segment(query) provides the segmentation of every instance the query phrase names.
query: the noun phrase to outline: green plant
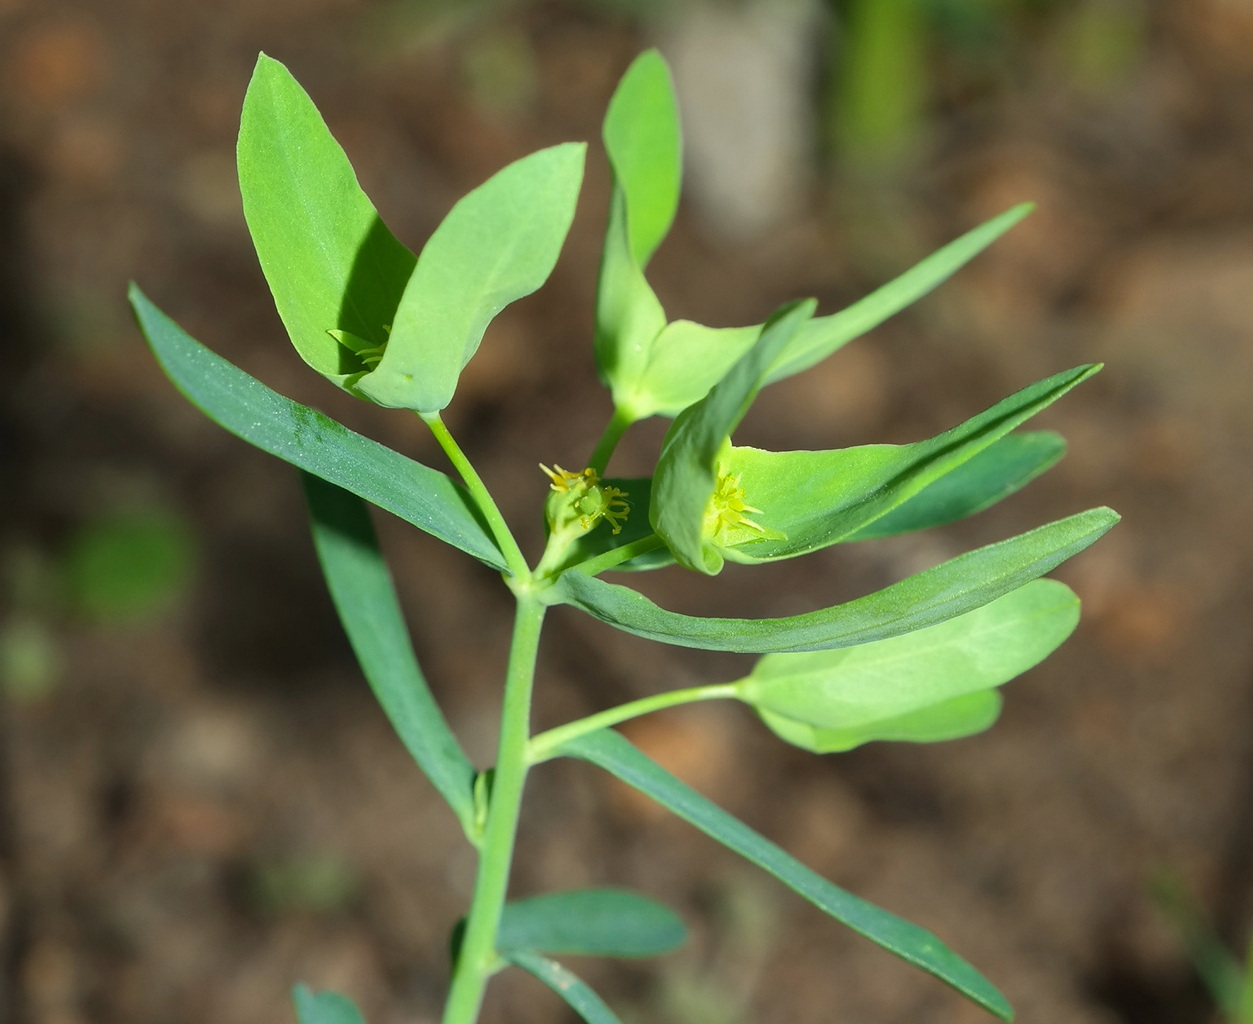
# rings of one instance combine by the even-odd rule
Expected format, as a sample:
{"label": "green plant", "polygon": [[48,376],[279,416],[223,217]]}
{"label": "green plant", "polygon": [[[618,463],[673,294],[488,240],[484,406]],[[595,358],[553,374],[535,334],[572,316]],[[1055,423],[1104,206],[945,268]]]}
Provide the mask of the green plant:
{"label": "green plant", "polygon": [[[1064,442],[1050,432],[1014,433],[1017,427],[1098,369],[1086,365],[1033,384],[941,435],[915,444],[780,453],[736,446],[729,439],[761,387],[811,367],[933,288],[1026,214],[1021,206],[967,234],[843,312],[817,317],[813,301],[790,303],[759,326],[720,330],[665,317],[644,269],[671,226],[680,196],[680,131],[668,70],[658,53],[648,51],[629,68],[610,104],[603,131],[615,182],[598,288],[595,356],[615,411],[583,470],[548,469],[547,546],[533,566],[524,556],[485,485],[440,418],[494,314],[547,279],[571,224],[585,147],[567,143],[521,158],[458,202],[416,258],[385,228],[308,96],[280,63],[262,55],[246,96],[239,141],[239,175],[248,225],[282,320],[303,359],[342,389],[381,405],[418,413],[455,467],[460,483],[268,389],[193,340],[132,285],[135,315],[165,371],[190,400],[225,428],[302,469],[314,540],[330,591],[365,675],[406,747],[456,815],[479,861],[471,907],[457,930],[445,1024],[474,1022],[490,976],[511,964],[540,978],[592,1024],[616,1020],[604,1003],[551,955],[651,956],[675,947],[685,933],[674,913],[641,895],[615,890],[561,892],[509,902],[507,892],[524,783],[530,770],[559,756],[587,761],[616,776],[759,866],[832,916],[1007,1020],[1013,1011],[991,984],[931,934],[836,887],[650,761],[611,726],[641,714],[695,700],[732,699],[746,703],[783,739],[811,751],[837,751],[875,740],[933,741],[972,734],[991,725],[1001,705],[997,688],[1050,654],[1078,622],[1078,599],[1064,584],[1039,578],[1111,528],[1118,515],[1100,507],[965,554],[857,600],[804,614],[769,619],[701,618],[665,610],[631,588],[599,578],[607,570],[649,571],[673,563],[714,576],[727,560],[750,564],[791,558],[843,541],[895,535],[970,516],[1020,488],[1060,458]],[[503,689],[497,761],[477,772],[451,733],[420,672],[369,517],[368,503],[383,508],[497,570],[516,600],[516,619]],[[661,693],[532,736],[529,722],[537,647],[546,610],[568,604],[618,629],[671,644],[765,655],[738,681]],[[674,417],[650,479],[605,477],[616,443],[632,422],[654,415]],[[295,999],[302,1024],[359,1021],[346,998],[298,987]]]}

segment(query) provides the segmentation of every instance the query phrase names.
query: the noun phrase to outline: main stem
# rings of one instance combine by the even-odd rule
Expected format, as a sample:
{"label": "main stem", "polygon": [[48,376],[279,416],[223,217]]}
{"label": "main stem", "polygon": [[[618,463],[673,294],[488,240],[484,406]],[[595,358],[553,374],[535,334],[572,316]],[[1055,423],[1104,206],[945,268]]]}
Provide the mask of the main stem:
{"label": "main stem", "polygon": [[496,950],[497,931],[505,902],[528,763],[531,700],[537,651],[545,606],[519,587],[513,637],[506,676],[498,750],[473,896],[445,1010],[442,1024],[475,1024],[489,978],[502,966]]}

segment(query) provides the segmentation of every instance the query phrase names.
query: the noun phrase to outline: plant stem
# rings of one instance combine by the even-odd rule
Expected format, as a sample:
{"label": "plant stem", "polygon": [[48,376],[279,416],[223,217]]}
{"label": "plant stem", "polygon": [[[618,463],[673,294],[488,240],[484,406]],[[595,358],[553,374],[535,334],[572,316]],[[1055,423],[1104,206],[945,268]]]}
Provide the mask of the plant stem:
{"label": "plant stem", "polygon": [[616,407],[612,418],[606,427],[591,456],[588,465],[602,476],[616,446],[627,428],[634,422],[634,418],[621,409]]}
{"label": "plant stem", "polygon": [[533,765],[550,758],[560,745],[575,738],[657,710],[703,700],[732,699],[737,695],[737,683],[710,684],[662,693],[632,701],[549,730],[534,737],[528,745],[529,762]]}
{"label": "plant stem", "polygon": [[523,555],[489,491],[478,474],[444,424],[438,412],[418,414],[428,427],[461,477],[472,498],[485,520],[512,574],[516,577],[525,578],[529,573],[529,568]]}
{"label": "plant stem", "polygon": [[546,607],[528,593],[519,592],[506,678],[498,749],[473,896],[467,917],[464,936],[443,1016],[443,1024],[475,1024],[489,978],[503,965],[496,949],[497,932],[506,897],[525,780],[529,766],[528,755],[530,709],[538,642]]}

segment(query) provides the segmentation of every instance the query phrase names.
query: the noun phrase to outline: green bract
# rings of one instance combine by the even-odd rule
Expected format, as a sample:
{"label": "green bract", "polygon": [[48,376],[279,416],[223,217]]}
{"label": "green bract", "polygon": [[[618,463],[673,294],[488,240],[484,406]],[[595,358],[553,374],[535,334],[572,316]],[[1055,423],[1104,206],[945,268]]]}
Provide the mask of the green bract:
{"label": "green bract", "polygon": [[[508,881],[529,770],[559,756],[587,762],[625,782],[771,875],[835,919],[1007,1021],[1013,1014],[1002,993],[934,935],[836,886],[651,762],[610,727],[637,716],[697,700],[730,699],[746,703],[785,741],[822,754],[881,740],[928,742],[968,735],[992,724],[1002,704],[998,688],[1048,655],[1076,627],[1079,600],[1063,584],[1039,578],[1101,537],[1119,518],[1109,508],[1090,509],[964,553],[862,597],[795,615],[758,619],[694,616],[662,608],[636,590],[597,578],[602,571],[679,565],[712,576],[729,560],[749,564],[796,557],[834,544],[920,530],[974,514],[1015,492],[1059,460],[1066,445],[1055,433],[1017,429],[1099,368],[1087,364],[1032,384],[940,435],[912,444],[775,452],[734,446],[730,439],[761,388],[818,362],[932,289],[1027,213],[1022,205],[971,231],[845,310],[818,317],[812,299],[784,305],[762,325],[720,329],[666,317],[643,272],[676,218],[681,174],[681,139],[674,93],[664,60],[651,50],[630,66],[610,105],[603,132],[614,180],[596,306],[595,356],[615,410],[586,467],[547,469],[545,551],[529,561],[491,494],[440,416],[494,315],[547,280],[571,225],[583,170],[582,144],[557,145],[511,163],[455,205],[416,257],[389,233],[310,99],[281,64],[261,56],[245,99],[237,158],[247,223],[283,323],[302,358],[339,387],[381,405],[417,411],[460,478],[458,482],[269,389],[193,340],[132,285],[131,304],[156,357],[178,389],[222,427],[302,470],[314,546],[339,617],[368,683],[415,763],[454,814],[478,863],[471,904],[451,943],[454,969],[442,1024],[475,1024],[489,978],[510,965],[534,975],[591,1024],[620,1024],[599,995],[550,955],[653,956],[677,947],[686,932],[676,914],[647,897],[622,890],[587,889],[510,899]],[[373,504],[499,572],[515,601],[513,642],[505,670],[496,763],[480,772],[467,757],[418,665],[404,616],[369,517]],[[743,679],[654,693],[533,735],[530,724],[537,652],[548,607],[566,604],[622,632],[686,647],[764,655]],[[612,478],[605,471],[625,428],[651,414],[673,417],[651,476]],[[300,1024],[363,1024],[349,999],[298,986],[293,994]],[[418,594],[438,595],[439,581],[420,579]]]}
{"label": "green bract", "polygon": [[238,148],[239,175],[246,219],[264,272],[293,345],[308,364],[341,387],[385,406],[436,413],[450,402],[460,372],[476,350],[488,324],[503,307],[539,288],[550,274],[571,224],[582,176],[584,144],[566,144],[539,151],[506,167],[455,205],[416,259],[390,232],[359,185],[349,161],[305,92],[281,63],[261,55],[245,98]]}

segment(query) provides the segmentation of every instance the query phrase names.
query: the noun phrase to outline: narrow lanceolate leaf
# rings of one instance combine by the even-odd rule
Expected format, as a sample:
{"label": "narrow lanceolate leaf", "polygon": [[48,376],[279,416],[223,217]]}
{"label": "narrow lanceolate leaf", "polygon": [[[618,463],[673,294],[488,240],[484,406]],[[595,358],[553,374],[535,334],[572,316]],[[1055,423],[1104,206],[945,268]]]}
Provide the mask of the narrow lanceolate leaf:
{"label": "narrow lanceolate leaf", "polygon": [[826,451],[769,452],[753,448],[733,448],[726,460],[726,473],[742,483],[748,500],[756,509],[753,519],[767,530],[747,533],[747,538],[718,547],[727,559],[748,564],[799,556],[839,542],[893,510],[960,467],[1099,370],[1099,365],[1089,365],[1066,371],[1030,385],[956,427],[927,440],[907,445],[871,445]]}
{"label": "narrow lanceolate leaf", "polygon": [[[403,292],[415,264],[415,256],[394,238],[360,187],[351,164],[307,94],[282,64],[263,54],[259,58],[244,101],[237,152],[240,185],[245,216],[261,264],[281,318],[298,353],[311,367],[345,388],[369,368],[353,348],[381,347],[388,341],[386,327],[392,324]],[[327,331],[341,331],[361,342],[343,343]]]}
{"label": "narrow lanceolate leaf", "polygon": [[[1071,634],[1079,619],[1079,600],[1067,586],[1054,580],[1036,580],[974,610],[927,628],[868,644],[806,653],[772,654],[759,659],[751,674],[735,684],[737,697],[760,711],[773,729],[779,719],[813,728],[801,746],[826,752],[848,749],[873,740],[950,738],[986,721],[995,704],[980,697],[969,702],[951,703],[998,687],[1041,662]],[[795,733],[779,732],[791,742]]]}
{"label": "narrow lanceolate leaf", "polygon": [[1043,575],[1099,538],[1117,522],[1120,516],[1108,508],[1096,508],[967,553],[865,597],[809,613],[772,619],[702,618],[665,610],[634,590],[571,571],[559,577],[548,594],[551,603],[568,603],[625,632],[681,646],[749,653],[825,650],[876,641],[930,626],[979,607]]}
{"label": "narrow lanceolate leaf", "polygon": [[647,263],[671,226],[677,208],[681,179],[681,139],[677,106],[667,65],[655,50],[639,56],[624,76],[610,102],[602,133],[614,180],[597,293],[595,350],[598,366],[620,411],[634,419],[649,414],[646,402],[634,408],[649,355],[666,322],[665,313],[643,274]]}
{"label": "narrow lanceolate leaf", "polygon": [[351,1000],[344,996],[334,992],[326,991],[315,994],[307,985],[299,984],[293,988],[292,996],[299,1024],[365,1024],[365,1020]]}
{"label": "narrow lanceolate leaf", "polygon": [[646,795],[751,862],[759,866],[826,913],[901,958],[936,976],[981,1006],[1005,1020],[1012,1019],[1012,1009],[1002,994],[970,965],[929,932],[867,902],[825,880],[758,833],[675,778],[640,752],[618,733],[606,729],[565,742],[555,753],[593,763]]}
{"label": "narrow lanceolate leaf", "polygon": [[571,225],[582,179],[585,144],[568,143],[541,150],[508,165],[457,203],[427,241],[396,310],[387,344],[377,368],[357,381],[357,390],[380,405],[436,413],[450,403],[461,371],[476,352],[490,321],[507,305],[537,290],[551,274]]}
{"label": "narrow lanceolate leaf", "polygon": [[854,541],[893,536],[946,524],[980,512],[1016,492],[1057,463],[1065,453],[1066,443],[1061,436],[1051,431],[1035,431],[1007,435],[951,472],[935,480],[887,514],[864,525],[843,540]]}
{"label": "narrow lanceolate leaf", "polygon": [[616,889],[587,889],[548,894],[506,903],[497,935],[497,948],[500,952],[533,951],[555,954],[643,958],[671,952],[686,940],[686,928],[676,914],[664,905],[634,892]]}
{"label": "narrow lanceolate leaf", "polygon": [[770,384],[798,373],[818,363],[851,340],[864,334],[933,290],[1031,212],[1035,205],[1028,203],[1016,206],[944,246],[886,285],[838,313],[816,319],[774,363],[767,379]]}
{"label": "narrow lanceolate leaf", "polygon": [[128,294],[138,322],[164,370],[181,392],[213,421],[257,447],[323,479],[340,486],[501,571],[507,571],[506,562],[485,526],[480,521],[466,492],[444,474],[416,462],[343,426],[319,412],[283,397],[191,338],[132,285]]}
{"label": "narrow lanceolate leaf", "polygon": [[515,951],[505,954],[506,960],[536,977],[559,996],[588,1024],[623,1024],[620,1020],[596,993],[581,979],[562,965],[533,952]]}
{"label": "narrow lanceolate leaf", "polygon": [[760,337],[703,399],[677,416],[664,440],[652,483],[649,518],[656,533],[662,537],[680,565],[714,575],[723,567],[722,554],[711,541],[708,511],[718,483],[718,460],[729,443],[729,436],[745,415],[762,384],[763,377],[771,362],[812,314],[817,303],[811,300],[784,305],[764,327]]}
{"label": "narrow lanceolate leaf", "polygon": [[460,820],[468,835],[473,833],[475,769],[455,739],[418,666],[388,568],[379,549],[365,502],[348,491],[305,472],[302,476],[309,509],[314,542],[332,599],[365,677],[405,747]]}

